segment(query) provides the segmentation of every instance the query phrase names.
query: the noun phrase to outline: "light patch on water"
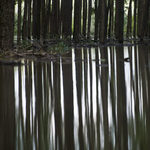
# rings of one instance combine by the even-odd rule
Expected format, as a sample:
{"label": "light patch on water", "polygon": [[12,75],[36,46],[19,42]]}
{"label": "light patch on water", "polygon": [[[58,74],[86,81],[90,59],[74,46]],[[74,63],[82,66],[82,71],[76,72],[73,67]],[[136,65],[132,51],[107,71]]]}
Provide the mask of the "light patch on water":
{"label": "light patch on water", "polygon": [[72,53],[72,72],[73,86],[73,98],[74,112],[74,138],[75,146],[76,148],[74,149],[78,149],[79,148],[78,145],[79,147],[78,142],[79,144],[78,138],[78,134],[79,120],[78,106],[77,97],[77,90],[76,75],[76,68],[75,64],[76,66],[75,61],[75,53],[73,48]]}
{"label": "light patch on water", "polygon": [[15,96],[15,103],[16,111],[19,107],[19,72],[18,67],[14,67],[14,84],[15,92],[14,90],[15,94],[14,92]]}
{"label": "light patch on water", "polygon": [[25,84],[26,81],[25,68],[23,65],[21,68],[21,80],[22,78],[21,82],[22,94],[22,106],[24,121],[24,126],[26,122],[26,82]]}

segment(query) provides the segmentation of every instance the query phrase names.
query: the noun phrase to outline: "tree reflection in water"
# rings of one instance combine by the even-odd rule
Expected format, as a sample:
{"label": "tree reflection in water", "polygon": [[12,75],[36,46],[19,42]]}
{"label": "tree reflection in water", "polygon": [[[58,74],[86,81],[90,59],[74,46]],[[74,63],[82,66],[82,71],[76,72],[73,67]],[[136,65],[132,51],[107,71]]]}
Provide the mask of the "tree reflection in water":
{"label": "tree reflection in water", "polygon": [[[150,102],[149,104],[150,94],[149,90],[150,82],[150,69],[149,46],[135,46],[133,47],[120,47],[86,48],[79,48],[70,52],[63,58],[60,57],[60,61],[56,62],[43,62],[26,60],[32,65],[10,67],[12,66],[0,66],[1,73],[0,76],[0,87],[1,91],[0,98],[1,102],[0,117],[1,122],[0,127],[0,147],[3,149],[12,149],[25,150],[30,149],[41,150],[79,150],[99,150],[103,149],[107,150],[148,149],[150,146]],[[129,58],[127,63],[123,58]]]}

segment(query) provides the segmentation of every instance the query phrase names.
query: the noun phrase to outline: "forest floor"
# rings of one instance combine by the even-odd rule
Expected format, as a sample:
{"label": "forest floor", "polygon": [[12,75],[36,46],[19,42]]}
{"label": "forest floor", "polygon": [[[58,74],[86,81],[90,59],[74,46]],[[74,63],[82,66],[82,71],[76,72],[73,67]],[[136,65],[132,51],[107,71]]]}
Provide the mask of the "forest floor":
{"label": "forest floor", "polygon": [[89,41],[81,41],[78,43],[74,43],[72,40],[71,42],[65,41],[59,40],[61,41],[53,40],[48,40],[45,42],[34,41],[26,43],[19,45],[15,45],[13,50],[9,51],[0,51],[0,65],[23,65],[21,62],[22,59],[28,59],[44,61],[59,61],[60,59],[60,57],[65,60],[66,56],[64,56],[72,50],[72,48],[78,49],[82,48],[86,48],[99,47],[99,48],[106,47],[120,46],[122,47],[127,46],[127,47],[131,46],[140,45],[150,45],[150,39],[144,39],[142,42],[138,39],[133,39],[127,40],[125,39],[123,43],[118,43],[118,41],[117,40],[109,39],[111,40],[107,40],[105,44],[100,44],[99,42],[95,42],[91,40]]}

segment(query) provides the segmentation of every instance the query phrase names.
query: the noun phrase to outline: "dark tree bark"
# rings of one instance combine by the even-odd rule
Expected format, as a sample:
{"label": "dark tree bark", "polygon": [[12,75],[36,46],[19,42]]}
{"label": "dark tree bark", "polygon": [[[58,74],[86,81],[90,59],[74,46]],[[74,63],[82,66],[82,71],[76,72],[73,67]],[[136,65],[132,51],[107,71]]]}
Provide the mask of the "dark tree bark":
{"label": "dark tree bark", "polygon": [[146,27],[148,23],[149,12],[150,2],[149,0],[145,0],[144,9],[143,14],[143,18],[141,30],[141,38],[144,38],[146,31]]}
{"label": "dark tree bark", "polygon": [[79,18],[81,12],[80,9],[80,1],[82,0],[75,0],[74,5],[74,27],[73,38],[76,43],[79,42],[80,39],[79,38],[81,24],[80,23],[80,19],[82,18]]}
{"label": "dark tree bark", "polygon": [[14,40],[13,42],[14,36],[14,4],[15,4],[14,0],[10,0],[4,1],[5,0],[0,0],[0,48],[4,50],[8,50],[13,49],[14,43],[13,44]]}
{"label": "dark tree bark", "polygon": [[109,37],[113,36],[114,32],[114,23],[113,25],[114,19],[114,0],[111,0],[110,3],[110,8],[109,15],[110,13],[109,17],[109,21],[108,32],[108,37]]}
{"label": "dark tree bark", "polygon": [[83,17],[83,23],[81,24],[83,24],[82,28],[82,32],[83,36],[86,36],[86,28],[87,14],[87,0],[83,0],[83,15],[82,13]]}
{"label": "dark tree bark", "polygon": [[80,0],[79,7],[79,34],[81,34],[81,16],[82,8],[82,4],[83,0]]}
{"label": "dark tree bark", "polygon": [[92,4],[92,0],[89,0],[88,11],[88,25],[87,38],[89,39],[90,38],[90,34],[91,22],[91,14]]}
{"label": "dark tree bark", "polygon": [[20,44],[21,40],[21,8],[22,0],[18,0],[18,20],[17,33],[17,44]]}
{"label": "dark tree bark", "polygon": [[[24,14],[23,19],[22,34],[22,39],[31,39],[31,0],[25,0],[24,3]],[[20,10],[20,6],[18,6],[19,8]]]}
{"label": "dark tree bark", "polygon": [[111,3],[110,5],[111,1],[112,0],[108,0],[108,2],[105,2],[106,8],[106,13],[105,26],[105,37],[106,35],[105,39],[107,37],[107,33],[108,25],[108,12],[109,14]]}
{"label": "dark tree bark", "polygon": [[62,18],[62,33],[63,37],[67,38],[71,38],[72,30],[72,0],[62,0],[62,8],[61,12],[63,13]]}
{"label": "dark tree bark", "polygon": [[138,0],[138,16],[137,21],[138,19],[137,24],[137,35],[140,39],[141,37],[141,31],[142,27],[143,15],[143,1],[142,0]]}
{"label": "dark tree bark", "polygon": [[86,35],[86,28],[87,14],[87,0],[83,0],[83,28],[82,32],[85,37]]}
{"label": "dark tree bark", "polygon": [[55,36],[59,37],[60,33],[59,28],[60,30],[59,25],[59,18],[60,20],[59,11],[59,0],[52,0],[52,13],[51,28],[50,33],[53,38],[53,36],[57,37]]}
{"label": "dark tree bark", "polygon": [[133,36],[136,37],[136,33],[137,35],[136,31],[137,33],[137,17],[136,13],[137,9],[137,0],[134,0],[134,23]]}
{"label": "dark tree bark", "polygon": [[95,0],[95,27],[94,40],[97,41],[98,37],[98,22],[99,18],[98,20],[99,16],[98,9],[99,11],[98,7],[98,3],[97,2],[99,1]]}
{"label": "dark tree bark", "polygon": [[33,0],[33,24],[32,28],[33,32],[33,38],[40,40],[38,39],[40,39],[40,35],[41,31],[40,25],[41,21],[40,23],[41,14],[40,16],[41,6],[41,1],[39,0]]}
{"label": "dark tree bark", "polygon": [[45,16],[46,14],[43,26],[43,39],[46,39],[48,30],[48,28],[50,20],[50,8],[51,0],[49,0],[47,5],[46,8]]}
{"label": "dark tree bark", "polygon": [[120,40],[119,41],[119,43],[123,43],[124,31],[124,0],[116,0],[116,11],[115,18],[116,16],[115,21],[115,29],[116,39]]}
{"label": "dark tree bark", "polygon": [[36,16],[37,10],[37,0],[33,0],[33,19],[32,28],[33,38],[36,38],[37,36],[37,26],[36,28],[37,22],[37,14]]}
{"label": "dark tree bark", "polygon": [[28,0],[28,5],[27,3],[28,11],[28,36],[27,34],[28,39],[31,39],[31,4],[32,0]]}
{"label": "dark tree bark", "polygon": [[127,29],[127,37],[131,37],[132,33],[132,0],[130,0],[128,12],[128,16]]}
{"label": "dark tree bark", "polygon": [[40,39],[41,29],[41,25],[40,27],[41,23],[40,25],[41,21],[40,22],[41,18],[41,13],[40,15],[41,9],[41,0],[37,0],[37,15],[36,13],[37,17],[37,26],[36,24],[37,30],[37,39]]}
{"label": "dark tree bark", "polygon": [[41,36],[43,40],[44,30],[44,29],[45,25],[44,27],[46,15],[46,5],[45,7],[46,3],[45,5],[45,0],[41,0],[41,17],[42,15],[41,20]]}
{"label": "dark tree bark", "polygon": [[22,33],[22,38],[23,40],[27,38],[27,32],[28,34],[27,30],[28,28],[27,27],[28,23],[27,14],[28,13],[27,6],[28,1],[26,0],[24,2],[24,13],[23,20]]}
{"label": "dark tree bark", "polygon": [[106,1],[105,0],[101,0],[100,7],[100,24],[99,33],[99,37],[100,43],[104,44],[106,39],[106,27],[107,29],[106,25],[107,27],[106,23],[107,21],[106,14],[107,16],[106,11]]}

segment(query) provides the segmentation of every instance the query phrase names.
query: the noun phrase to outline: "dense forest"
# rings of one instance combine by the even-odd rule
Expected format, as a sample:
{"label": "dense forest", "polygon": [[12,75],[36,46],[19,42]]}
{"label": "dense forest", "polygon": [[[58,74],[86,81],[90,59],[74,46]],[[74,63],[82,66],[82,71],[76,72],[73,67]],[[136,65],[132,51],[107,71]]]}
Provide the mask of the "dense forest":
{"label": "dense forest", "polygon": [[91,40],[101,44],[105,44],[109,40],[116,39],[119,43],[123,43],[125,39],[138,39],[142,40],[150,36],[150,11],[149,13],[150,1],[148,0],[84,0],[4,0],[0,0],[0,49],[12,49],[14,42],[14,36],[17,37],[17,44],[21,44],[23,40],[24,41],[40,40],[44,43],[46,41],[50,39],[60,40],[61,39],[65,39],[70,40],[75,43],[79,43],[82,41],[86,41]]}

